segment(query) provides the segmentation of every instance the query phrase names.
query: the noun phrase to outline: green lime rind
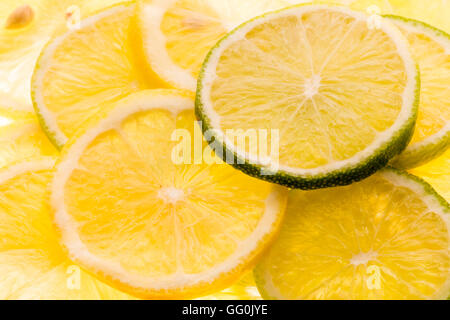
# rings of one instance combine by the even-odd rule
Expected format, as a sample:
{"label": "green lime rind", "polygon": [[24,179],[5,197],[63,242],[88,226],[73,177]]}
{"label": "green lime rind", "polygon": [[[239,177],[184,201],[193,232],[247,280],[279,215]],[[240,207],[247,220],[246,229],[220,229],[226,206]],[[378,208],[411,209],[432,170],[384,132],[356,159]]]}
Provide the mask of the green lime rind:
{"label": "green lime rind", "polygon": [[[416,85],[414,101],[411,107],[412,111],[409,117],[400,128],[392,136],[390,140],[382,145],[369,156],[359,163],[355,165],[350,165],[343,168],[322,174],[312,175],[300,175],[281,170],[267,174],[271,170],[261,165],[250,163],[248,159],[244,159],[227,146],[225,142],[213,137],[210,142],[215,144],[218,148],[223,150],[222,155],[224,161],[229,163],[232,155],[234,159],[232,166],[250,176],[267,181],[295,189],[309,190],[348,185],[362,180],[370,176],[386,166],[390,160],[400,154],[405,150],[412,138],[418,115],[418,110],[420,99],[420,71],[418,65],[416,68]],[[222,43],[239,30],[251,22],[282,11],[306,5],[302,4],[268,13],[250,20],[242,24],[222,38],[210,51],[205,59],[199,75],[196,94],[195,113],[198,120],[202,122],[202,130],[204,134],[208,131],[215,131],[215,129],[211,124],[211,120],[206,111],[202,94],[206,69],[214,53],[221,48]]]}
{"label": "green lime rind", "polygon": [[[400,169],[392,167],[386,167],[380,172],[390,172],[407,179],[412,183],[418,185],[423,189],[423,193],[427,196],[431,196],[440,206],[444,214],[450,214],[450,205],[431,185],[421,178]],[[266,300],[277,300],[280,298],[277,297],[268,290],[265,275],[266,273],[262,264],[259,264],[254,268],[253,273],[254,279],[259,292],[262,298]],[[443,291],[440,298],[444,300],[450,300],[450,286],[449,281]]]}
{"label": "green lime rind", "polygon": [[[437,133],[420,142],[415,143],[408,146],[405,151],[393,159],[389,165],[402,169],[411,169],[422,165],[438,157],[450,148],[450,125],[447,125]],[[430,34],[438,38],[442,41],[448,42],[450,48],[450,35],[444,31],[436,28],[424,22],[395,15],[383,15],[383,17],[391,20],[395,23],[399,22],[414,28],[417,29],[418,33]]]}

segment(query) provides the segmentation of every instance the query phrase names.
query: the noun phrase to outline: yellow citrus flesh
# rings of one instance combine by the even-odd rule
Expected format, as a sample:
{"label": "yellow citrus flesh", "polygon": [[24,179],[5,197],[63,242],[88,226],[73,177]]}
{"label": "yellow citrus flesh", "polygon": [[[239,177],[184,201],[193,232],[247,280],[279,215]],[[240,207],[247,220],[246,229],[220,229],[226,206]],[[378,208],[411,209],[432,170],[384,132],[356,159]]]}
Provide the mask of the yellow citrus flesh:
{"label": "yellow citrus flesh", "polygon": [[[192,99],[175,91],[143,91],[119,101],[111,114],[81,136],[69,143],[63,152],[52,187],[52,204],[56,223],[62,234],[62,240],[74,259],[98,276],[135,295],[148,298],[171,298],[196,297],[225,288],[239,278],[270,240],[280,224],[286,198],[285,189],[249,177],[224,164],[175,164],[172,150],[180,143],[171,139],[174,130],[181,130],[194,139],[195,120]],[[201,139],[201,132],[196,132],[196,139]],[[191,148],[191,141],[186,141],[187,147]]]}
{"label": "yellow citrus flesh", "polygon": [[394,30],[389,34],[385,30],[369,28],[365,16],[353,16],[352,10],[344,12],[337,8],[320,6],[292,8],[292,14],[281,12],[258,24],[250,23],[243,36],[230,34],[231,41],[225,40],[219,57],[212,56],[211,63],[206,67],[203,84],[207,83],[204,95],[210,97],[214,114],[211,118],[212,126],[221,129],[232,142],[234,136],[226,134],[227,130],[278,129],[280,138],[279,163],[292,168],[312,169],[358,157],[364,150],[372,148],[404,115],[402,111],[414,98],[411,83],[415,83],[413,66],[402,38]]}
{"label": "yellow citrus flesh", "polygon": [[450,37],[447,41],[447,48],[429,37],[425,34],[401,28],[401,29],[407,37],[411,46],[411,52],[415,60],[419,63],[421,74],[421,89],[419,115],[414,135],[411,143],[420,142],[437,133],[445,127],[450,122],[450,97],[448,87],[450,80],[450,51]]}
{"label": "yellow citrus flesh", "polygon": [[261,296],[256,286],[253,276],[252,271],[243,276],[240,280],[228,288],[216,293],[198,298],[200,300],[261,300]]}
{"label": "yellow citrus flesh", "polygon": [[418,0],[324,0],[317,0],[311,2],[322,2],[345,5],[358,10],[364,11],[371,15],[378,14],[394,14],[426,22],[449,33],[450,31],[450,21],[448,18],[448,12],[450,12],[450,3],[446,0],[434,0],[430,1]]}
{"label": "yellow citrus flesh", "polygon": [[0,170],[0,197],[2,205],[0,209],[0,235],[2,240],[0,244],[0,299],[123,299],[129,296],[102,283],[89,275],[71,262],[58,244],[57,236],[51,221],[49,212],[44,200],[52,174],[53,159],[38,159],[31,162],[23,162]]}
{"label": "yellow citrus flesh", "polygon": [[135,5],[118,5],[108,9],[83,21],[79,30],[72,31],[52,40],[44,50],[38,63],[33,79],[33,99],[38,112],[45,124],[45,128],[58,146],[62,146],[67,140],[81,126],[84,121],[113,101],[125,96],[130,93],[151,86],[152,82],[148,79],[142,69],[142,65],[135,47],[137,40],[135,36],[136,32],[133,21]]}
{"label": "yellow citrus flesh", "polygon": [[410,172],[422,178],[432,185],[437,191],[441,195],[449,202],[450,200],[450,183],[449,185],[450,177],[450,150],[445,153],[445,154],[438,158],[424,165],[414,169]]}
{"label": "yellow citrus flesh", "polygon": [[179,88],[195,90],[196,79],[200,70],[201,65],[208,52],[221,37],[242,23],[266,12],[286,7],[294,2],[299,3],[305,1],[269,0],[187,0],[142,0],[139,17],[142,30],[144,49],[152,69],[165,81]]}
{"label": "yellow citrus flesh", "polygon": [[[120,0],[57,0],[1,0],[0,5],[0,93],[5,93],[12,96],[17,100],[31,109],[30,88],[30,81],[35,64],[43,47],[54,35],[68,30],[68,26],[72,24],[78,16],[85,17],[102,8],[118,3]],[[8,21],[12,21],[12,16],[15,16],[16,25],[8,27]],[[26,13],[32,11],[32,16]]]}
{"label": "yellow citrus flesh", "polygon": [[419,65],[421,76],[421,88],[419,114],[414,134],[410,145],[401,155],[394,160],[393,165],[402,168],[413,168],[429,161],[442,154],[450,145],[450,100],[448,84],[450,80],[450,36],[436,29],[413,20],[407,20],[400,17],[393,16],[388,18],[398,26],[410,43],[412,55]]}
{"label": "yellow citrus flesh", "polygon": [[30,112],[14,110],[9,108],[0,108],[0,168],[19,161],[38,156],[56,156],[58,153],[45,134],[42,130],[34,114]]}
{"label": "yellow citrus flesh", "polygon": [[257,268],[255,274],[259,288],[265,298],[286,299],[413,299],[448,298],[450,290],[450,241],[449,234],[450,220],[448,203],[434,195],[426,186],[403,173],[385,170],[364,181],[350,186],[318,191],[295,191],[290,194],[285,221],[277,240]]}
{"label": "yellow citrus flesh", "polygon": [[426,22],[449,33],[450,33],[450,19],[448,19],[448,14],[450,11],[450,2],[446,0],[435,0],[431,1],[415,0],[404,1],[402,0],[389,0],[393,9],[396,14]]}

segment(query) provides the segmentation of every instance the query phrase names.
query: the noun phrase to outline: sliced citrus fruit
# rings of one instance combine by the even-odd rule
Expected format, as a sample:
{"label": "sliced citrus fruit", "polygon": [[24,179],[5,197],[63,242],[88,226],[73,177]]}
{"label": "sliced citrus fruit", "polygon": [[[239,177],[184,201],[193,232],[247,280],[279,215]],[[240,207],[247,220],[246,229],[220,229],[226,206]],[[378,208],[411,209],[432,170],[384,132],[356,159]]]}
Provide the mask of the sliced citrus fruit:
{"label": "sliced citrus fruit", "polygon": [[414,169],[410,172],[422,178],[432,185],[447,201],[450,201],[450,149],[445,154],[438,158],[424,165]]}
{"label": "sliced citrus fruit", "polygon": [[[174,91],[149,90],[133,94],[116,103],[108,115],[97,115],[87,130],[76,135],[64,148],[51,187],[51,204],[56,224],[61,234],[61,240],[73,259],[102,279],[136,296],[148,298],[175,298],[198,297],[227,287],[236,281],[268,244],[278,229],[285,209],[286,189],[247,176],[212,157],[211,149],[204,149],[214,162],[198,161],[193,165],[188,156],[182,163],[177,157],[179,145],[187,148],[185,155],[190,156],[202,140],[201,132],[195,128],[194,104],[191,95]],[[194,138],[194,140],[172,141],[178,134]]]}
{"label": "sliced citrus fruit", "polygon": [[42,130],[34,113],[26,111],[22,111],[0,106],[0,167],[33,157],[40,156],[56,156],[58,152]]}
{"label": "sliced citrus fruit", "polygon": [[261,297],[254,281],[253,273],[251,271],[246,274],[238,281],[234,284],[228,288],[216,293],[198,298],[198,300],[261,300]]}
{"label": "sliced citrus fruit", "polygon": [[31,77],[36,62],[42,49],[54,34],[67,31],[68,27],[76,26],[76,19],[88,16],[100,9],[114,4],[122,0],[46,0],[1,0],[0,5],[0,93],[4,93],[12,96],[22,104],[28,106],[31,111],[30,84]]}
{"label": "sliced citrus fruit", "polygon": [[44,127],[50,138],[58,147],[62,147],[70,136],[76,131],[83,122],[110,102],[116,100],[140,89],[150,87],[153,83],[142,69],[142,64],[135,46],[137,41],[134,37],[136,33],[134,19],[135,8],[134,4],[120,4],[107,9],[82,21],[79,29],[73,29],[54,39],[45,47],[37,64],[32,83],[32,96],[35,107]]}
{"label": "sliced citrus fruit", "polygon": [[201,0],[142,0],[139,4],[138,14],[144,52],[151,69],[158,74],[161,79],[172,86],[188,90],[195,91],[197,77],[203,61],[211,47],[228,32],[245,21],[266,12],[285,7],[293,3],[308,2],[299,0],[290,1],[286,0]]}
{"label": "sliced citrus fruit", "polygon": [[[371,15],[388,14],[398,15],[422,21],[435,26],[449,33],[450,31],[450,21],[448,18],[448,14],[450,11],[450,2],[447,0],[434,0],[430,1],[418,0],[339,0],[326,0],[327,3],[342,4],[358,10],[364,11]],[[324,2],[324,0],[313,1],[316,2]]]}
{"label": "sliced citrus fruit", "polygon": [[40,158],[30,161],[22,162],[0,169],[0,197],[1,201],[0,216],[0,275],[0,299],[122,299],[130,297],[102,283],[82,270],[68,259],[66,255],[58,244],[56,232],[53,227],[48,208],[44,200],[48,185],[52,176],[53,158]]}
{"label": "sliced citrus fruit", "polygon": [[[203,130],[214,133],[216,143],[222,144],[229,154],[235,154],[235,161],[229,161],[237,168],[251,175],[295,188],[311,189],[348,184],[362,179],[374,173],[405,148],[412,134],[416,118],[419,93],[418,72],[410,54],[406,40],[389,22],[383,20],[379,28],[370,28],[364,14],[341,7],[314,5],[291,7],[250,21],[230,33],[213,48],[205,61],[199,80],[196,108],[198,118],[203,121]],[[259,140],[266,148],[253,146],[251,142],[235,139],[238,132],[247,132],[266,132]],[[269,155],[266,150],[276,150]]]}
{"label": "sliced citrus fruit", "polygon": [[406,168],[416,167],[429,161],[445,152],[450,146],[450,90],[449,86],[450,80],[450,35],[418,21],[403,18],[396,16],[384,16],[396,24],[405,35],[410,43],[412,55],[419,65],[421,77],[421,90],[418,120],[411,143],[404,152],[395,159],[392,164],[397,167]]}
{"label": "sliced citrus fruit", "polygon": [[278,238],[256,268],[255,273],[256,282],[263,297],[277,299],[446,299],[450,294],[450,208],[448,203],[433,190],[431,186],[417,177],[392,169],[384,169],[375,175],[361,182],[348,186],[316,191],[293,191],[289,196],[286,217]]}

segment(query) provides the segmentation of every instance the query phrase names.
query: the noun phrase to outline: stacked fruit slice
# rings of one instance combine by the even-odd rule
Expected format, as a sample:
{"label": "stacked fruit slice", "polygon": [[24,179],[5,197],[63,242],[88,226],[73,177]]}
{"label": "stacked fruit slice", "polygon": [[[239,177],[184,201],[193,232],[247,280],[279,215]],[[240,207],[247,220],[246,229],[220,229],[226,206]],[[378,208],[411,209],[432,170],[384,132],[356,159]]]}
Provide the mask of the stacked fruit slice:
{"label": "stacked fruit slice", "polygon": [[125,0],[57,0],[1,0],[0,5],[0,94],[7,94],[21,104],[27,107],[31,105],[30,88],[30,81],[36,61],[42,49],[51,38],[72,28],[78,27],[79,21],[106,7]]}
{"label": "stacked fruit slice", "polygon": [[[182,298],[215,298],[246,297],[252,293],[252,267],[259,292],[267,299],[386,299],[447,298],[450,294],[450,208],[448,202],[423,180],[397,169],[383,168],[389,163],[400,168],[413,168],[444,154],[450,145],[448,85],[450,81],[449,35],[421,22],[393,16],[377,16],[382,12],[401,12],[396,0],[383,1],[382,11],[367,10],[378,1],[346,1],[357,12],[342,6],[320,4],[285,7],[305,2],[300,0],[253,1],[217,0],[146,0],[119,2],[115,0],[81,1],[75,8],[64,1],[46,11],[48,0],[35,0],[12,7],[9,1],[4,19],[8,31],[0,38],[16,34],[17,45],[0,48],[0,56],[8,56],[0,71],[21,70],[24,86],[11,77],[0,84],[9,88],[8,104],[0,109],[0,195],[3,204],[0,211],[1,261],[0,294],[2,298],[75,299]],[[424,176],[448,200],[448,153],[411,172]],[[34,114],[26,110],[30,91],[40,124],[55,148],[40,129]],[[39,55],[30,89],[26,87],[30,77],[29,66]],[[79,10],[84,18],[77,25],[68,26]],[[93,9],[114,5],[92,15]],[[48,20],[47,29],[36,28]],[[33,36],[39,45],[31,49]],[[238,285],[220,292],[241,279]]]}

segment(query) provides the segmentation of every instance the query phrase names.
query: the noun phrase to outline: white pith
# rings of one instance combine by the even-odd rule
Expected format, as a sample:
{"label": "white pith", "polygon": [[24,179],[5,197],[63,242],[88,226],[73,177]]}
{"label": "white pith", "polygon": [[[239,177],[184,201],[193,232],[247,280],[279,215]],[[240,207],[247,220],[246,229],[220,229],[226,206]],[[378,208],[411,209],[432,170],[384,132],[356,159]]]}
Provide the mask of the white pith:
{"label": "white pith", "polygon": [[29,172],[45,170],[49,170],[52,169],[55,163],[55,159],[51,158],[44,158],[32,161],[22,162],[8,167],[0,172],[0,184],[4,183],[9,180],[19,175]]}
{"label": "white pith", "polygon": [[274,186],[274,190],[265,201],[265,212],[254,232],[244,241],[239,245],[239,249],[225,260],[214,268],[198,274],[187,274],[179,272],[169,276],[154,278],[141,276],[127,272],[119,263],[114,263],[90,253],[88,249],[81,240],[77,232],[76,223],[67,211],[64,201],[64,193],[65,185],[70,177],[85,149],[97,136],[104,132],[119,126],[123,120],[135,113],[155,109],[164,109],[172,111],[175,115],[182,110],[193,109],[193,100],[184,97],[164,95],[150,95],[143,93],[120,101],[121,107],[113,111],[96,126],[88,130],[84,135],[80,137],[71,145],[70,150],[57,166],[53,181],[51,185],[51,192],[50,203],[54,212],[55,221],[61,230],[62,240],[73,259],[93,268],[126,285],[144,290],[178,289],[202,283],[211,283],[221,274],[230,272],[244,262],[245,258],[258,248],[258,243],[273,231],[273,225],[279,220],[280,200],[284,192],[283,188]]}
{"label": "white pith", "polygon": [[[399,173],[391,169],[382,169],[378,174],[395,186],[409,189],[413,193],[420,195],[421,200],[424,202],[430,211],[436,214],[440,217],[447,227],[448,240],[448,247],[450,251],[450,211],[439,202],[438,198],[427,190],[424,185],[412,179],[405,174]],[[269,298],[282,300],[287,299],[281,293],[277,287],[273,282],[270,272],[258,273],[258,275],[262,281],[264,292]],[[377,252],[371,251],[367,252],[362,252],[352,257],[356,259],[348,263],[356,268],[358,265],[367,263],[372,260],[376,260]],[[428,298],[433,299],[446,299],[449,297],[450,285],[450,270],[449,270],[447,279],[440,289]]]}
{"label": "white pith", "polygon": [[[401,34],[390,22],[383,20],[380,29],[394,41],[398,49],[398,53],[404,62],[408,80],[403,95],[403,104],[398,117],[393,125],[387,130],[380,133],[375,141],[365,149],[347,160],[331,162],[325,165],[311,169],[307,169],[292,167],[281,164],[278,167],[280,171],[288,172],[290,174],[301,176],[315,176],[321,174],[327,174],[339,170],[354,167],[368,159],[378,150],[384,145],[389,142],[392,138],[407,122],[412,116],[414,112],[414,107],[415,94],[417,83],[417,69],[409,51],[409,47],[407,42]],[[331,10],[348,15],[358,20],[366,21],[367,17],[361,13],[353,11],[344,7],[334,7],[323,5],[312,5],[310,6],[296,7],[274,13],[269,14],[248,23],[235,31],[222,41],[218,47],[211,53],[209,60],[204,68],[201,91],[200,94],[203,104],[202,108],[206,118],[210,121],[210,125],[215,131],[217,139],[224,143],[230,151],[236,154],[243,159],[247,159],[251,164],[260,166],[270,170],[267,166],[255,157],[247,153],[237,150],[234,144],[229,141],[222,130],[220,117],[215,111],[210,96],[211,87],[215,79],[215,72],[219,59],[224,51],[233,43],[244,38],[248,32],[257,26],[274,19],[276,19],[293,15],[300,16],[306,13],[318,10]]]}
{"label": "white pith", "polygon": [[[422,34],[428,37],[437,43],[444,48],[445,52],[450,56],[450,39],[444,36],[435,30],[426,27],[420,24],[417,24],[412,21],[405,21],[401,19],[391,18],[387,17],[392,21],[400,26],[408,32],[418,34]],[[450,133],[450,121],[448,118],[446,125],[438,132],[432,135],[421,141],[413,143],[408,146],[404,152],[407,153],[413,153],[418,152],[427,147],[435,144],[443,139],[447,135]]]}
{"label": "white pith", "polygon": [[[68,142],[68,138],[59,127],[54,113],[48,109],[44,102],[44,98],[42,94],[43,90],[43,80],[51,64],[52,58],[55,51],[64,40],[71,35],[79,31],[76,29],[72,29],[51,41],[43,51],[39,59],[36,67],[32,85],[33,85],[32,91],[34,95],[34,100],[40,115],[44,120],[48,130],[57,142],[59,147],[61,147]],[[81,22],[80,28],[82,29],[93,25],[98,21],[108,16],[116,14],[118,12],[129,9],[129,5],[119,5],[111,8],[100,13],[87,18]]]}

